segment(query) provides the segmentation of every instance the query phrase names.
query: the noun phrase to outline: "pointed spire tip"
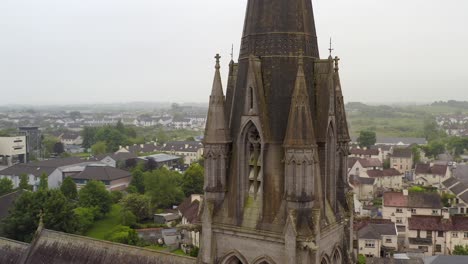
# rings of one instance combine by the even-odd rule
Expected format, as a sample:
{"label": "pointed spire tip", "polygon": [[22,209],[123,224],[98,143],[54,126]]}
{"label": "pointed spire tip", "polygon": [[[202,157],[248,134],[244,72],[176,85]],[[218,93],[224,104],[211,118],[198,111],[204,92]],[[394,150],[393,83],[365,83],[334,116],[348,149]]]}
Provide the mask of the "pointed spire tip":
{"label": "pointed spire tip", "polygon": [[218,54],[217,53],[215,57],[216,61],[216,64],[215,68],[218,69],[220,69],[220,60],[221,56]]}

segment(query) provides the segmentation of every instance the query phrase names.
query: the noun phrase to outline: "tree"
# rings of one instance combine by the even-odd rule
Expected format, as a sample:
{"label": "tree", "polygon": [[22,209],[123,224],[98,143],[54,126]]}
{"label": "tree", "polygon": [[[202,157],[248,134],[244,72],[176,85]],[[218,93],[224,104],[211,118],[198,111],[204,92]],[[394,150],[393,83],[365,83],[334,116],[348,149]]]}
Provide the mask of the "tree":
{"label": "tree", "polygon": [[359,136],[357,140],[360,147],[367,147],[367,148],[373,145],[375,145],[376,141],[376,133],[373,131],[361,131]]}
{"label": "tree", "polygon": [[138,168],[136,168],[132,173],[132,179],[130,185],[135,187],[140,194],[144,194],[145,192],[145,186],[143,172]]}
{"label": "tree", "polygon": [[124,211],[127,210],[131,212],[137,217],[137,221],[140,221],[145,219],[149,217],[151,213],[151,201],[149,197],[144,195],[138,194],[130,194],[128,195],[122,199],[121,204]]}
{"label": "tree", "polygon": [[73,206],[59,190],[52,190],[42,191],[35,192],[23,192],[19,198],[15,201],[14,206],[11,210],[9,215],[4,221],[4,233],[10,238],[21,241],[30,242],[37,228],[41,213],[43,216],[43,221],[45,228],[65,232],[72,233],[76,232],[78,226],[77,219],[73,211]]}
{"label": "tree", "polygon": [[38,188],[40,190],[47,190],[48,188],[48,177],[47,173],[43,172],[40,177],[40,180]]}
{"label": "tree", "polygon": [[121,120],[119,118],[119,120],[116,125],[116,129],[120,132],[125,134],[126,130],[125,132],[125,127]]}
{"label": "tree", "polygon": [[127,226],[123,226],[119,225],[120,226],[117,226],[113,229],[112,230],[107,237],[107,240],[118,243],[121,243],[131,245],[137,245],[139,239],[137,234],[136,231]]}
{"label": "tree", "polygon": [[95,218],[97,209],[95,208],[78,207],[74,209],[74,213],[76,216],[78,224],[77,229],[77,233],[79,234],[83,234],[93,225]]}
{"label": "tree", "polygon": [[82,117],[80,112],[78,111],[73,111],[69,113],[70,118],[74,120],[78,119]]}
{"label": "tree", "polygon": [[146,172],[144,175],[145,189],[145,193],[151,198],[151,202],[158,208],[167,208],[175,204],[179,204],[182,200],[184,198],[184,194],[181,187],[181,183],[182,181],[181,176],[178,172],[170,171],[163,167],[162,168],[155,170],[151,172]]}
{"label": "tree", "polygon": [[437,158],[438,155],[444,153],[445,151],[445,144],[442,142],[438,140],[436,141],[432,141],[427,144],[427,145],[422,147],[426,154],[426,156],[433,157],[434,159]]}
{"label": "tree", "polygon": [[5,194],[10,193],[13,189],[13,182],[8,178],[3,178],[1,179],[0,180],[0,196],[4,195]]}
{"label": "tree", "polygon": [[82,132],[83,141],[82,146],[83,147],[86,149],[91,148],[91,146],[95,144],[96,142],[95,136],[97,131],[97,128],[93,127],[84,127],[84,128]]}
{"label": "tree", "polygon": [[59,155],[65,152],[64,148],[64,144],[60,142],[56,142],[53,147],[53,153],[55,153]]}
{"label": "tree", "polygon": [[461,245],[456,245],[454,248],[453,255],[468,255],[468,245],[463,246]]}
{"label": "tree", "polygon": [[361,264],[366,264],[366,259],[365,255],[361,254],[359,254],[358,257],[358,262],[356,263]]}
{"label": "tree", "polygon": [[123,193],[120,191],[115,190],[110,192],[111,199],[113,203],[117,203],[121,201],[123,197]]}
{"label": "tree", "polygon": [[420,163],[421,159],[421,155],[420,148],[418,146],[414,146],[412,147],[413,159],[413,166],[414,166],[419,163]]}
{"label": "tree", "polygon": [[104,184],[99,181],[91,180],[80,190],[78,195],[79,197],[79,205],[82,207],[96,207],[99,209],[100,213],[105,214],[109,212],[112,204],[112,200],[110,194],[106,189]]}
{"label": "tree", "polygon": [[26,174],[21,174],[20,176],[19,189],[30,190],[32,190],[32,187],[33,186],[29,185],[28,175]]}
{"label": "tree", "polygon": [[152,158],[148,158],[145,165],[145,170],[148,171],[153,171],[153,170],[158,168],[158,165],[156,161]]}
{"label": "tree", "polygon": [[71,177],[66,177],[63,182],[60,188],[61,191],[68,199],[73,200],[77,199],[78,194],[77,189],[76,183],[74,181]]}
{"label": "tree", "polygon": [[183,179],[182,188],[185,195],[187,197],[193,194],[201,194],[203,193],[204,181],[204,170],[202,166],[201,166],[197,163],[193,163],[185,172],[183,176]]}
{"label": "tree", "polygon": [[129,210],[121,210],[120,221],[121,224],[127,226],[134,226],[137,222],[137,217]]}
{"label": "tree", "polygon": [[91,151],[93,155],[96,155],[103,154],[107,153],[107,147],[106,142],[102,141],[98,141],[93,145],[91,147]]}

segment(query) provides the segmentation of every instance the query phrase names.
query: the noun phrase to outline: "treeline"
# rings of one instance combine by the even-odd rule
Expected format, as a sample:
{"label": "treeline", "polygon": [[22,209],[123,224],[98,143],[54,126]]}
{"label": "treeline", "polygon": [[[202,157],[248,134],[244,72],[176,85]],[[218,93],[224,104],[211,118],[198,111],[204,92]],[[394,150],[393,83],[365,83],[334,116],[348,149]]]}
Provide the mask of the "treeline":
{"label": "treeline", "polygon": [[468,109],[468,101],[463,101],[449,100],[447,101],[437,101],[431,104],[433,106],[447,106],[457,108]]}
{"label": "treeline", "polygon": [[96,154],[100,154],[108,152],[114,152],[118,150],[120,145],[121,146],[144,143],[144,138],[138,138],[136,130],[132,127],[126,126],[120,121],[114,126],[92,127],[85,127],[82,132],[83,142],[82,146],[86,149],[92,148],[95,155]]}

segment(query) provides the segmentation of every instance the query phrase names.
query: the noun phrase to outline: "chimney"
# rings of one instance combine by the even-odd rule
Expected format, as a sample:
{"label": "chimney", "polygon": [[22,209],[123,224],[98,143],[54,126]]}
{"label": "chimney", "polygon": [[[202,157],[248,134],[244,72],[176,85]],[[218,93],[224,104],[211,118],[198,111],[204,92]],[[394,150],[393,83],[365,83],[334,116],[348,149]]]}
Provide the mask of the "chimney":
{"label": "chimney", "polygon": [[403,190],[403,195],[406,196],[408,196],[408,190],[406,189]]}
{"label": "chimney", "polygon": [[442,212],[443,219],[447,219],[446,220],[450,219],[450,215],[449,210],[448,208],[444,208],[443,207]]}

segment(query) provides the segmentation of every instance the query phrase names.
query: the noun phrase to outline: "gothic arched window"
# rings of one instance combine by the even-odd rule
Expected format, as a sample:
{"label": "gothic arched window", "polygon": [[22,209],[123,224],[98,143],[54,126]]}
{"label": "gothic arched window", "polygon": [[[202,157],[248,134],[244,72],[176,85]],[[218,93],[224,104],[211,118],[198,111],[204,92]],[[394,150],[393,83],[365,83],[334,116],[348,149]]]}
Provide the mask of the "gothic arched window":
{"label": "gothic arched window", "polygon": [[263,153],[262,148],[262,140],[259,132],[255,125],[251,121],[245,128],[243,134],[242,148],[241,157],[242,165],[247,176],[247,188],[249,196],[256,198],[258,194],[262,187],[263,175],[263,171],[262,167],[263,161],[262,157]]}

